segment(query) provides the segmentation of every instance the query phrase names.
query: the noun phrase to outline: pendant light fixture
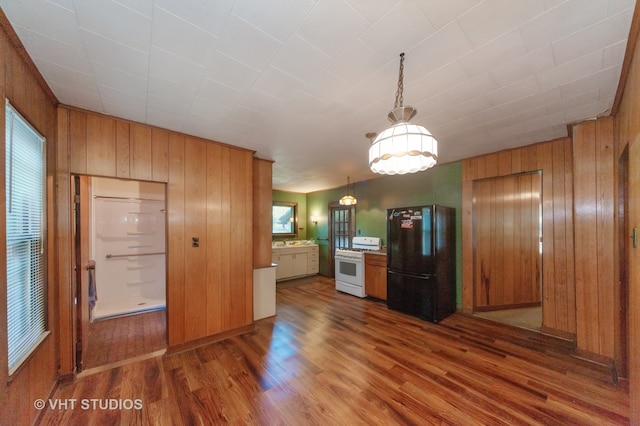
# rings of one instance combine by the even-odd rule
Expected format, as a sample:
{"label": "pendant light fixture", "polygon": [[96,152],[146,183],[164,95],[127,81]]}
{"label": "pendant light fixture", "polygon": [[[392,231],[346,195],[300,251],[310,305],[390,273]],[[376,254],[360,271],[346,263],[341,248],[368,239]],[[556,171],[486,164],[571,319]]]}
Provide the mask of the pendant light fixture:
{"label": "pendant light fixture", "polygon": [[418,112],[411,106],[403,106],[403,85],[404,53],[401,53],[398,86],[393,110],[388,114],[388,118],[393,124],[377,136],[371,145],[369,151],[369,167],[374,173],[394,175],[399,174],[413,173],[425,170],[435,165],[437,161],[437,141],[426,128],[420,125],[410,124],[409,120]]}
{"label": "pendant light fixture", "polygon": [[350,195],[350,190],[351,186],[349,177],[348,176],[347,193],[347,194],[340,199],[339,202],[340,205],[346,205],[348,206],[357,204],[357,200],[354,196]]}

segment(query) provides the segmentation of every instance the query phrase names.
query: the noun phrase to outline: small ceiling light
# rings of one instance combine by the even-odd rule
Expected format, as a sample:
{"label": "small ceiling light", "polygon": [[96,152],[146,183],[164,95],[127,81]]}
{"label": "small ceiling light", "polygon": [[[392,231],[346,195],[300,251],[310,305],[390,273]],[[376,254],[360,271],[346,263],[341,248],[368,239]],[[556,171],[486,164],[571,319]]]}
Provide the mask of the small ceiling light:
{"label": "small ceiling light", "polygon": [[410,124],[409,120],[418,112],[411,106],[403,106],[403,85],[404,53],[400,53],[400,67],[398,85],[395,101],[394,108],[388,115],[388,119],[392,122],[392,126],[380,133],[373,142],[369,150],[369,167],[375,173],[394,175],[419,172],[427,169],[435,165],[437,161],[437,141],[426,128],[420,125]]}
{"label": "small ceiling light", "polygon": [[357,204],[357,200],[354,196],[350,195],[350,190],[351,186],[349,177],[348,176],[347,193],[347,194],[340,199],[339,202],[340,205],[346,205],[348,206]]}

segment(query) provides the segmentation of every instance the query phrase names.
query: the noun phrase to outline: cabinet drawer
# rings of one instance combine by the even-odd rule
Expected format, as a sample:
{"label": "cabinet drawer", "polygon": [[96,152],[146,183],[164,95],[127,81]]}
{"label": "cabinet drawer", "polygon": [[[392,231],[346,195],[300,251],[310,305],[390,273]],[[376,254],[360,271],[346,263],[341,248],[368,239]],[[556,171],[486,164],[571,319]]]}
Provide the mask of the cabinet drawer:
{"label": "cabinet drawer", "polygon": [[369,265],[385,267],[386,269],[387,263],[387,259],[386,255],[370,254],[365,254],[365,263]]}

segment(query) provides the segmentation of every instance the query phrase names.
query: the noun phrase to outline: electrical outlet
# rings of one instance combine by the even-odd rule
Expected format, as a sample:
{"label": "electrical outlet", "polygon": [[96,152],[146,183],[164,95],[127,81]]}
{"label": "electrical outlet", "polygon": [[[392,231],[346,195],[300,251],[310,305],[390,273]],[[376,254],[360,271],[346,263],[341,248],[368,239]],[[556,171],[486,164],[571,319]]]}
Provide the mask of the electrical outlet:
{"label": "electrical outlet", "polygon": [[199,247],[199,237],[192,237],[192,247]]}

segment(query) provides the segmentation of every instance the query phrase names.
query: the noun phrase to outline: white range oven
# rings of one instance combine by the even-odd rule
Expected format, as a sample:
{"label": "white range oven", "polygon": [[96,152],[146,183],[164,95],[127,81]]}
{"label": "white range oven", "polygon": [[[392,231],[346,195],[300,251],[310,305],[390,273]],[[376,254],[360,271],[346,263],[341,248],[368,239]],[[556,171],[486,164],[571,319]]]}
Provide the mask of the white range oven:
{"label": "white range oven", "polygon": [[365,282],[364,265],[364,253],[367,251],[379,251],[381,247],[381,242],[380,238],[374,237],[353,237],[351,248],[340,248],[335,250],[335,278],[337,290],[343,292],[362,298],[366,296],[364,282]]}

